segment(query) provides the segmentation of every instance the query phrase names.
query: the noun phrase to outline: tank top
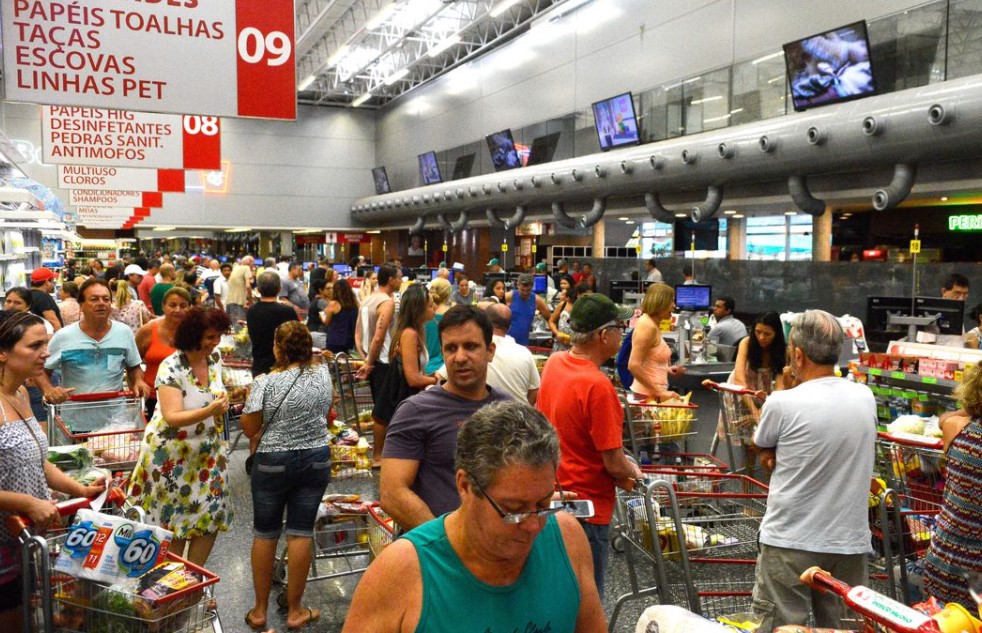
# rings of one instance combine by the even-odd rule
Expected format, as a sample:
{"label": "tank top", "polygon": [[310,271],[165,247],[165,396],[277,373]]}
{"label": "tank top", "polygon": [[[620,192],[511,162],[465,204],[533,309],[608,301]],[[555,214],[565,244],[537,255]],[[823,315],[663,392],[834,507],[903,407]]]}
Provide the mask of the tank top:
{"label": "tank top", "polygon": [[536,310],[536,296],[533,292],[528,299],[523,300],[517,290],[512,293],[512,300],[509,306],[512,313],[512,321],[508,334],[514,338],[516,342],[523,346],[527,346],[529,342],[529,337]]}
{"label": "tank top", "polygon": [[[382,292],[375,292],[361,304],[362,342],[366,352],[370,351],[371,342],[376,329],[378,317],[378,308],[387,301],[393,301],[392,297]],[[392,330],[396,320],[393,315],[377,360],[384,364],[388,364]]]}
{"label": "tank top", "polygon": [[[642,376],[646,381],[659,387],[662,392],[668,389],[668,370],[671,358],[671,349],[662,336],[658,345],[654,346],[642,361]],[[631,386],[631,390],[635,393],[645,395],[658,395],[649,393],[637,379],[639,377],[635,374],[635,379]],[[633,347],[635,351],[640,352],[639,348]]]}
{"label": "tank top", "polygon": [[[555,633],[574,631],[580,604],[579,586],[566,551],[555,515],[548,517],[546,524],[535,540],[521,575],[512,585],[494,587],[479,580],[466,568],[447,538],[444,515],[428,522],[404,535],[415,547],[420,564],[423,598],[417,632],[438,633],[501,631],[548,631]],[[480,608],[461,609],[461,605],[480,605]]]}
{"label": "tank top", "polygon": [[343,309],[333,316],[327,328],[326,339],[326,345],[329,350],[335,353],[350,351],[354,346],[354,335],[358,313],[358,309],[353,307],[348,309]]}
{"label": "tank top", "polygon": [[151,321],[150,328],[150,344],[143,358],[146,368],[144,375],[144,379],[151,389],[151,397],[156,399],[155,384],[155,379],[160,365],[163,360],[177,351],[176,349],[165,344],[160,337],[158,331],[159,321]]}

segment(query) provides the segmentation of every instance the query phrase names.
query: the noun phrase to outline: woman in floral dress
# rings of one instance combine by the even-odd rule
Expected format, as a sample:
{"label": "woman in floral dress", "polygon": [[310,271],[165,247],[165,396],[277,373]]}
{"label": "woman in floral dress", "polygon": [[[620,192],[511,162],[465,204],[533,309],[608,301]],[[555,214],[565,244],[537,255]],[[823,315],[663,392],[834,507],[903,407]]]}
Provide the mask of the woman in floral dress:
{"label": "woman in floral dress", "polygon": [[187,559],[196,564],[205,565],[219,531],[227,531],[233,515],[228,487],[228,446],[223,437],[224,415],[228,408],[228,400],[221,378],[221,358],[216,349],[222,334],[229,330],[230,320],[223,311],[213,308],[193,308],[185,315],[175,334],[174,345],[178,351],[161,362],[155,383],[159,405],[147,426],[130,488],[130,497],[145,509],[151,521],[174,533],[173,551],[181,556],[188,545]]}

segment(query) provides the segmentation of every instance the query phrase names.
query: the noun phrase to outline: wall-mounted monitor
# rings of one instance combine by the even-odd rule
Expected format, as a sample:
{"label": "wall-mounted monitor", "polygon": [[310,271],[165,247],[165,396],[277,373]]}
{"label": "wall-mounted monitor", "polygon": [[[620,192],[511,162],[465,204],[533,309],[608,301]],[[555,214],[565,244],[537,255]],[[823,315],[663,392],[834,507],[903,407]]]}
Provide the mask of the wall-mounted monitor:
{"label": "wall-mounted monitor", "polygon": [[595,124],[601,150],[605,151],[615,148],[628,145],[635,145],[640,143],[640,135],[635,114],[632,94],[628,92],[593,104],[593,109]]}
{"label": "wall-mounted monitor", "polygon": [[535,138],[532,143],[526,165],[530,166],[545,163],[552,161],[556,150],[561,133],[556,131],[555,133]]}
{"label": "wall-mounted monitor", "polygon": [[431,151],[418,155],[418,160],[421,178],[424,185],[436,184],[442,182],[442,179],[435,151]]}
{"label": "wall-mounted monitor", "polygon": [[687,285],[675,285],[675,302],[678,310],[690,312],[708,311],[711,307],[711,285],[704,285],[691,284]]}
{"label": "wall-mounted monitor", "polygon": [[376,195],[386,194],[391,192],[391,190],[386,171],[384,166],[380,166],[372,169],[372,173],[374,184]]}
{"label": "wall-mounted monitor", "polygon": [[875,83],[865,22],[861,21],[783,45],[794,108],[798,112],[811,107],[864,97],[875,94]]}
{"label": "wall-mounted monitor", "polygon": [[453,181],[470,177],[475,159],[475,153],[471,153],[457,158],[454,167],[452,178]]}
{"label": "wall-mounted monitor", "polygon": [[719,237],[720,231],[718,218],[697,222],[690,220],[680,220],[675,223],[673,250],[678,251],[686,251],[692,248],[693,236],[695,243],[695,250],[703,250],[714,251],[719,249]]}
{"label": "wall-mounted monitor", "polygon": [[487,136],[486,138],[495,171],[499,171],[521,167],[522,164],[516,149],[513,137],[510,129],[506,129]]}
{"label": "wall-mounted monitor", "polygon": [[331,265],[333,269],[339,275],[347,277],[352,275],[353,270],[351,265],[346,264],[342,264],[336,263]]}

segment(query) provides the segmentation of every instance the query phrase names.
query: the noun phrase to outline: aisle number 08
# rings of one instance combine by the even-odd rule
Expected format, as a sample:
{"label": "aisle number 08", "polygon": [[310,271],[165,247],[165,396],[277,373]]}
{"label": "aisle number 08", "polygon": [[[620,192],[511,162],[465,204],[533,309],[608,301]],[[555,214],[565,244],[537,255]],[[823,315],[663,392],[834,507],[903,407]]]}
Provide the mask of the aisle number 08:
{"label": "aisle number 08", "polygon": [[185,132],[190,135],[194,135],[201,134],[207,136],[216,136],[219,132],[219,117],[188,115],[183,118],[183,127]]}
{"label": "aisle number 08", "polygon": [[292,51],[292,43],[289,37],[281,31],[273,31],[266,34],[254,27],[247,27],[240,32],[237,41],[237,47],[239,55],[244,62],[251,64],[258,64],[266,57],[266,65],[275,67],[285,64],[290,58]]}

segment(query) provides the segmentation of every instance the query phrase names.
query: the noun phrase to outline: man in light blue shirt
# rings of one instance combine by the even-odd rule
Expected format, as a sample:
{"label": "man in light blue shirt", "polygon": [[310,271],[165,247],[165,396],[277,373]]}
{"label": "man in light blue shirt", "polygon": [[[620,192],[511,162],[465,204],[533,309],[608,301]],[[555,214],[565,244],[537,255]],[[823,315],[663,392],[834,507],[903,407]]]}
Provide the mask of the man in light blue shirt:
{"label": "man in light blue shirt", "polygon": [[717,345],[735,346],[748,335],[747,327],[732,315],[735,308],[735,303],[733,297],[718,297],[714,303],[712,312],[715,323],[711,323],[711,328],[707,336],[708,342]]}

